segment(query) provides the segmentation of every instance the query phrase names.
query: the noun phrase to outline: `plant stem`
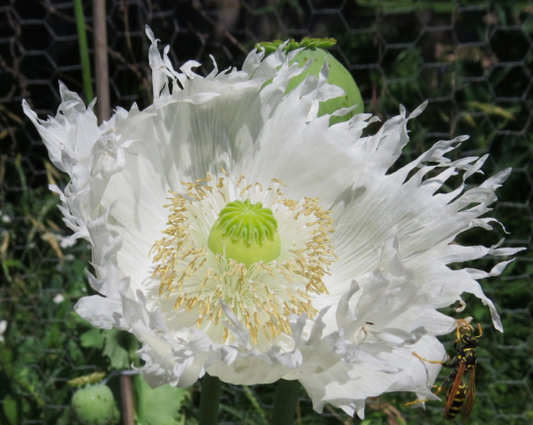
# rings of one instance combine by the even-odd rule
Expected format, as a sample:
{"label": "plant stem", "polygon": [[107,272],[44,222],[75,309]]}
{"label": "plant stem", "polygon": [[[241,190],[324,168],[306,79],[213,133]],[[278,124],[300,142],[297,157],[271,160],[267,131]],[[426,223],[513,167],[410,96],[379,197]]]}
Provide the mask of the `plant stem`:
{"label": "plant stem", "polygon": [[217,425],[218,423],[219,398],[222,390],[222,383],[219,378],[205,374],[202,379],[201,388],[200,404],[199,425]]}
{"label": "plant stem", "polygon": [[299,382],[295,380],[290,381],[286,380],[280,380],[276,390],[275,399],[271,424],[274,425],[293,425],[295,413],[299,394],[300,386]]}
{"label": "plant stem", "polygon": [[82,0],[74,0],[74,6],[80,53],[80,57],[82,68],[83,83],[86,103],[89,103],[94,97],[91,78],[91,71],[87,39],[82,2]]}
{"label": "plant stem", "polygon": [[98,101],[96,107],[96,113],[98,120],[98,124],[110,118],[110,100],[109,85],[107,39],[106,12],[106,0],[93,0],[93,19],[94,51],[96,90]]}
{"label": "plant stem", "polygon": [[122,405],[122,411],[123,425],[134,425],[134,414],[133,397],[132,386],[130,376],[126,375],[120,375],[120,382]]}

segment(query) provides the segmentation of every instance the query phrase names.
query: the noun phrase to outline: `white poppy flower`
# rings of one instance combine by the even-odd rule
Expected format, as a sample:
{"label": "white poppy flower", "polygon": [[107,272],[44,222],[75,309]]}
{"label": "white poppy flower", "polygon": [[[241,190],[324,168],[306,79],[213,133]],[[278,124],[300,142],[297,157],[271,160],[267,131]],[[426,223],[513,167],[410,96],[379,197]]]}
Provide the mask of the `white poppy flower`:
{"label": "white poppy flower", "polygon": [[281,49],[268,57],[252,50],[240,70],[213,71],[205,78],[192,72],[199,64],[190,60],[177,71],[170,62],[167,47],[161,56],[151,30],[146,31],[152,42],[149,54],[155,103],[141,112],[134,104],[130,111],[119,108],[111,119],[98,127],[92,104],[86,107],[78,96],[60,85],[62,100],[57,117],[42,121],[24,102],[24,110],[40,132],[53,164],[72,178],[65,190],[50,188],[59,194],[65,223],[74,231],[73,238],[85,238],[92,246],[94,272],[88,278],[97,294],[80,299],[75,310],[96,327],[130,330],[142,343],[143,373],[152,387],[166,383],[188,387],[206,372],[228,383],[248,385],[298,379],[306,389],[319,413],[326,402],[363,417],[365,398],[392,391],[413,391],[421,397],[435,398],[430,389],[441,366],[422,362],[412,355],[413,350],[425,358],[444,359],[445,350],[436,337],[455,330],[455,320],[437,311],[460,301],[462,292],[475,294],[490,310],[496,329],[503,329],[493,304],[483,293],[477,280],[500,274],[507,262],[500,262],[491,272],[455,267],[459,263],[483,257],[513,255],[518,249],[453,244],[456,235],[475,226],[490,230],[493,218],[482,217],[496,199],[495,192],[509,174],[508,169],[467,190],[463,183],[450,192],[442,188],[451,176],[462,175],[464,180],[479,171],[486,158],[467,157],[452,161],[445,157],[467,137],[438,142],[418,158],[394,172],[388,172],[408,142],[407,122],[421,113],[424,105],[408,115],[403,107],[399,115],[385,122],[375,135],[363,137],[361,131],[377,118],[361,113],[346,122],[329,126],[329,116],[317,117],[319,101],[340,96],[343,90],[327,84],[327,68],[286,94],[287,84],[303,70],[289,63],[295,52],[285,54]]}

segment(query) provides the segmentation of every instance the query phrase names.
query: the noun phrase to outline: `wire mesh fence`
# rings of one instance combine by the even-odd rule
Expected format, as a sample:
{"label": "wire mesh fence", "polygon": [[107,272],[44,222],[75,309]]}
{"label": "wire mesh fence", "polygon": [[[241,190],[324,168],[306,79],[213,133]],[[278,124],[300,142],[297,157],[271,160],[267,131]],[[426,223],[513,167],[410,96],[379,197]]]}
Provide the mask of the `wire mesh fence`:
{"label": "wire mesh fence", "polygon": [[[501,275],[483,286],[500,310],[506,332],[500,335],[491,328],[487,311],[476,300],[467,298],[476,321],[486,325],[481,345],[476,405],[471,422],[494,424],[528,424],[533,422],[533,355],[532,214],[533,102],[532,86],[533,6],[532,1],[486,0],[283,0],[253,1],[107,0],[107,17],[111,104],[128,108],[136,101],[141,108],[151,103],[150,69],[147,62],[148,41],[143,28],[148,24],[163,43],[171,45],[170,56],[177,65],[193,58],[205,65],[199,70],[206,75],[212,68],[211,54],[221,69],[239,65],[256,42],[287,38],[334,37],[339,41],[330,51],[352,72],[364,98],[365,110],[383,118],[396,114],[401,103],[411,110],[428,98],[428,110],[411,125],[411,154],[418,154],[438,139],[449,139],[460,134],[471,134],[458,155],[491,154],[484,171],[489,175],[511,166],[514,171],[500,193],[495,215],[507,225],[508,237],[501,228],[480,240],[488,246],[507,236],[506,246],[525,246],[529,249]],[[71,90],[83,93],[82,75],[73,2],[64,0],[3,0],[0,6],[0,249],[0,319],[8,322],[0,347],[0,399],[5,410],[0,416],[7,424],[6,403],[15,403],[18,423],[72,423],[68,407],[72,390],[65,382],[81,374],[112,367],[98,348],[81,336],[89,329],[71,310],[77,299],[89,291],[84,272],[91,252],[81,243],[68,247],[55,196],[48,191],[48,184],[65,185],[66,179],[50,165],[45,149],[31,123],[23,116],[20,104],[24,97],[41,117],[54,113],[59,103],[58,81],[63,81]],[[250,390],[229,386],[224,391],[222,419],[230,423],[262,423],[272,400],[273,388],[261,385]],[[406,397],[392,394],[369,402],[368,423],[402,423],[425,424],[441,422],[442,404],[432,402],[426,412],[402,407]],[[310,402],[301,398],[299,423],[348,423],[352,420],[333,408],[320,417],[312,412]],[[91,2],[84,2],[86,30],[92,38]],[[127,357],[127,340],[112,349]],[[479,234],[468,234],[464,237],[480,243]]]}

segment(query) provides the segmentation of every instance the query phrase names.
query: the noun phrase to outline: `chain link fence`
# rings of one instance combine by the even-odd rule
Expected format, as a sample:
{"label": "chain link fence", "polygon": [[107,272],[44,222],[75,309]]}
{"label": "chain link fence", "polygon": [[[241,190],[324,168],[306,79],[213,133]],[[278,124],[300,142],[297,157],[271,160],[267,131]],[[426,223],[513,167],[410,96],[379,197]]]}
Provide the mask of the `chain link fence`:
{"label": "chain link fence", "polygon": [[[484,169],[488,176],[510,166],[514,171],[499,195],[495,213],[509,231],[505,245],[529,248],[500,277],[489,280],[483,287],[499,308],[506,331],[503,335],[492,330],[486,309],[470,297],[468,312],[484,325],[485,332],[480,344],[476,403],[471,423],[527,425],[533,422],[533,349],[532,214],[533,104],[533,2],[512,0],[267,0],[107,0],[107,18],[111,105],[129,108],[134,101],[144,108],[151,102],[150,70],[147,63],[148,41],[143,28],[148,24],[164,45],[171,45],[171,59],[179,65],[192,58],[204,64],[200,72],[209,73],[212,54],[221,69],[239,65],[256,42],[290,38],[333,37],[339,41],[330,51],[352,72],[365,101],[365,110],[385,119],[397,113],[400,103],[411,110],[428,98],[428,109],[412,125],[410,153],[416,156],[438,139],[449,139],[464,133],[472,136],[457,155],[491,155]],[[71,310],[77,299],[89,290],[84,272],[91,254],[85,245],[67,246],[56,197],[48,191],[48,184],[64,185],[67,179],[52,167],[36,131],[22,113],[21,102],[25,98],[41,117],[54,113],[59,103],[58,80],[63,81],[70,89],[83,94],[82,75],[73,2],[65,0],[1,0],[0,9],[0,319],[8,322],[0,347],[0,399],[5,412],[7,403],[16,403],[19,424],[71,423],[68,406],[72,390],[65,381],[107,367],[100,351],[87,345],[79,335],[89,328]],[[250,390],[227,385],[222,402],[222,419],[228,423],[261,423],[274,395],[271,386],[256,386]],[[426,412],[402,407],[409,398],[394,393],[369,402],[367,424],[441,424],[443,403],[430,403]],[[320,418],[302,393],[298,414],[298,423],[360,423],[331,408]],[[464,240],[491,245],[507,235],[501,228],[489,235],[467,234]],[[90,46],[92,36],[91,1],[83,4]],[[489,269],[494,262],[488,260],[482,265]],[[8,421],[0,411],[0,422]]]}

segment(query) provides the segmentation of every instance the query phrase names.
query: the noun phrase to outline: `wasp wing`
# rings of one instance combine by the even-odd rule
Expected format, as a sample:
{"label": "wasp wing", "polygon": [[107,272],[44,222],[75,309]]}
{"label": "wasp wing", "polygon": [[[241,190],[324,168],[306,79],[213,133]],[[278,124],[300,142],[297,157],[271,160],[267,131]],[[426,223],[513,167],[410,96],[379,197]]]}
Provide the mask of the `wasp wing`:
{"label": "wasp wing", "polygon": [[465,370],[465,363],[461,361],[459,363],[454,381],[448,393],[444,412],[443,416],[445,419],[452,405],[457,392],[461,382],[462,382],[462,378]]}
{"label": "wasp wing", "polygon": [[472,411],[474,403],[475,387],[475,367],[470,371],[469,382],[465,402],[463,408],[461,419],[464,421],[468,420]]}

